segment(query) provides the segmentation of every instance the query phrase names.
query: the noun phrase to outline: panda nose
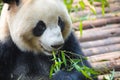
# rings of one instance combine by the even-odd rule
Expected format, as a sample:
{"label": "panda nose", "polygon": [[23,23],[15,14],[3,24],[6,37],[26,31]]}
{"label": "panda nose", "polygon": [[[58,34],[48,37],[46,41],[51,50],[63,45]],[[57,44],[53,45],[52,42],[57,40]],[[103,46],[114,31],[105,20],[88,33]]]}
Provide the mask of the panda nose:
{"label": "panda nose", "polygon": [[64,44],[58,44],[56,45],[51,45],[52,48],[57,49],[61,48],[63,45]]}

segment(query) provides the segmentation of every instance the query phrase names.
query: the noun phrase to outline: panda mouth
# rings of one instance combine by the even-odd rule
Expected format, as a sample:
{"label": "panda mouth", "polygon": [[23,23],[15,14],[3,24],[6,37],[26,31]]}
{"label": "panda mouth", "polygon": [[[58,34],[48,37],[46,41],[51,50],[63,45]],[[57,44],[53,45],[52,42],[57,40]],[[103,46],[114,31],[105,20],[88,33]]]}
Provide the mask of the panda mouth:
{"label": "panda mouth", "polygon": [[44,44],[41,43],[41,41],[40,41],[40,45],[43,50],[43,53],[47,55],[52,55],[53,50],[54,51],[57,51],[59,49],[51,49],[49,50],[45,48]]}
{"label": "panda mouth", "polygon": [[49,53],[52,53],[52,51],[49,51],[44,48],[43,47],[44,51],[45,51]]}
{"label": "panda mouth", "polygon": [[47,55],[51,55],[51,54],[53,50],[50,51],[44,48],[42,44],[41,45],[41,46],[43,50]]}

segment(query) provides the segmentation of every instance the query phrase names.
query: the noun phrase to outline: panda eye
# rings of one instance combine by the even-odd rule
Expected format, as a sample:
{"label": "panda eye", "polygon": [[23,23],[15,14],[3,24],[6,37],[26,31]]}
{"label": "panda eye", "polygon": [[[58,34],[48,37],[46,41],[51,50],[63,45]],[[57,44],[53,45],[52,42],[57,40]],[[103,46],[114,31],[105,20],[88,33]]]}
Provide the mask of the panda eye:
{"label": "panda eye", "polygon": [[46,25],[45,24],[43,21],[39,21],[36,25],[36,26],[33,30],[33,34],[38,37],[41,36],[46,29]]}
{"label": "panda eye", "polygon": [[65,24],[59,16],[58,20],[58,24],[60,27],[62,32],[64,30]]}

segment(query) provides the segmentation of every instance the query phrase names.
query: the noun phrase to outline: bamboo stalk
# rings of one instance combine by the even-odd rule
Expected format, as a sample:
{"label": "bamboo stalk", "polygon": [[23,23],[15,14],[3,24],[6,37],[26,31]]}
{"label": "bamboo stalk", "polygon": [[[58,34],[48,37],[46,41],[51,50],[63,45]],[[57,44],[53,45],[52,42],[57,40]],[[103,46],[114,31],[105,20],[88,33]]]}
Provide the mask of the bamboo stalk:
{"label": "bamboo stalk", "polygon": [[[110,29],[114,28],[112,29],[119,28],[120,28],[120,24],[115,24],[117,23],[113,24],[110,24],[102,26],[89,29],[86,29],[91,31],[100,30]],[[74,27],[76,26],[72,27],[76,30],[74,31],[78,31],[79,29],[79,27]],[[85,28],[84,27],[84,29],[85,29]]]}
{"label": "bamboo stalk", "polygon": [[[83,21],[83,29],[86,29],[90,28],[103,26],[109,24],[120,23],[120,17],[111,17],[109,18],[100,19],[92,20]],[[79,27],[79,22],[77,22],[73,24],[74,26]]]}
{"label": "bamboo stalk", "polygon": [[89,29],[91,32],[96,30],[100,30],[104,31],[102,30],[114,29],[120,28],[120,24],[115,24],[117,23],[113,24],[107,24],[107,25],[95,28]]}
{"label": "bamboo stalk", "polygon": [[105,54],[95,55],[87,57],[89,62],[92,63],[104,61],[110,61],[118,59],[120,59],[120,51],[115,51],[117,52],[104,53]]}
{"label": "bamboo stalk", "polygon": [[119,51],[120,49],[120,44],[113,44],[115,45],[110,45],[106,46],[98,47],[86,49],[83,49],[83,51],[85,55],[85,56],[89,56],[101,54],[110,52]]}
{"label": "bamboo stalk", "polygon": [[91,48],[96,47],[105,46],[109,45],[116,44],[120,43],[120,37],[110,37],[105,39],[93,41],[88,42],[90,41],[86,42],[84,42],[80,43],[81,47],[85,49],[87,48]]}
{"label": "bamboo stalk", "polygon": [[91,64],[93,68],[103,74],[107,73],[113,69],[118,70],[119,72],[120,68],[120,59],[116,59],[118,60],[106,61],[101,62],[91,63]]}
{"label": "bamboo stalk", "polygon": [[96,30],[98,31],[94,30],[89,30],[91,29],[87,30],[85,30],[84,29],[83,34],[81,38],[80,33],[81,32],[77,31],[75,33],[78,39],[82,42],[90,41],[95,40],[104,39],[105,38],[119,36],[120,34],[120,28],[114,28],[116,29],[111,29],[105,30],[107,29],[103,30]]}

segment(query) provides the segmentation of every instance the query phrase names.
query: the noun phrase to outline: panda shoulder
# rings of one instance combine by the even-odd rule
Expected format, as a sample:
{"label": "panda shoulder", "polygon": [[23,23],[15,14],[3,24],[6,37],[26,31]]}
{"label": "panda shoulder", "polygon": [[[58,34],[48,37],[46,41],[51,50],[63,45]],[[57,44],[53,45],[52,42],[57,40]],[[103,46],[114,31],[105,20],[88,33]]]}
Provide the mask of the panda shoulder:
{"label": "panda shoulder", "polygon": [[5,42],[7,39],[9,35],[8,23],[7,22],[8,10],[8,6],[9,8],[8,4],[4,4],[4,5],[1,12],[0,23],[0,42]]}

